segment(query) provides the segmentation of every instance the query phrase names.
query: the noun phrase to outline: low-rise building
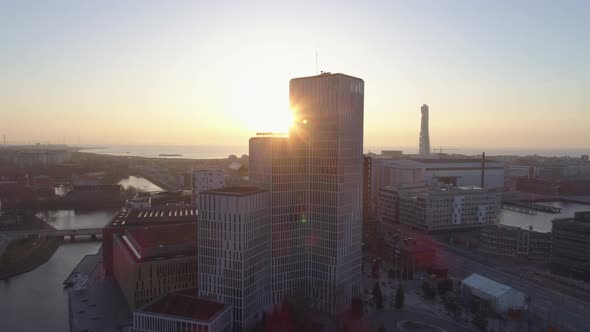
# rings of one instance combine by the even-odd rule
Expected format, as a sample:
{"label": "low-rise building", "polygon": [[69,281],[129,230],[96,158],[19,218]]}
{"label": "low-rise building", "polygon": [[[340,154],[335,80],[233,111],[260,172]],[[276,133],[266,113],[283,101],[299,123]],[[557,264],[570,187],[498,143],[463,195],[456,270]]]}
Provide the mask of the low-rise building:
{"label": "low-rise building", "polygon": [[232,331],[232,323],[233,319],[231,306],[205,299],[198,298],[196,288],[187,290],[175,292],[165,295],[149,303],[134,311],[133,316],[133,332],[182,332],[186,331],[197,332],[228,332]]}
{"label": "low-rise building", "polygon": [[372,176],[375,182],[374,187],[393,186],[397,187],[404,186],[430,185],[447,184],[455,186],[479,186],[485,188],[492,189],[503,188],[505,185],[505,169],[504,164],[496,161],[486,159],[484,164],[481,159],[430,159],[416,158],[408,159],[388,158],[376,156],[372,161]]}
{"label": "low-rise building", "polygon": [[500,192],[476,187],[469,187],[434,186],[430,187],[418,187],[402,188],[386,187],[380,189],[379,212],[379,218],[384,222],[403,223],[427,231],[435,231],[476,228],[492,225],[498,222],[497,218],[501,207],[501,197]]}
{"label": "low-rise building", "polygon": [[70,151],[66,150],[35,149],[24,149],[17,152],[13,159],[15,165],[22,168],[43,167],[62,164],[70,160],[71,156]]}
{"label": "low-rise building", "polygon": [[462,293],[466,296],[472,296],[488,304],[493,311],[497,313],[506,313],[510,310],[521,310],[526,309],[526,295],[522,292],[508,286],[474,273],[462,281],[461,287]]}
{"label": "low-rise building", "polygon": [[151,201],[151,194],[149,193],[137,193],[135,197],[131,199],[126,200],[125,208],[128,209],[136,209],[149,208],[152,206]]}
{"label": "low-rise building", "polygon": [[116,279],[130,309],[133,310],[146,303],[164,294],[177,290],[197,287],[197,228],[195,224],[185,224],[183,225],[165,225],[126,229],[124,233],[114,235],[113,272]]}
{"label": "low-rise building", "polygon": [[536,232],[531,229],[524,229],[517,227],[502,225],[486,227],[480,229],[480,233],[479,250],[487,254],[517,257],[522,257],[531,260],[549,260],[551,256],[552,237],[551,233]]}
{"label": "low-rise building", "polygon": [[580,277],[586,280],[590,280],[590,211],[580,212],[575,213],[574,218],[560,219],[553,220],[552,225],[552,233],[553,237],[552,250],[552,262],[554,271],[577,277]]}
{"label": "low-rise building", "polygon": [[395,187],[387,186],[385,187],[379,188],[377,198],[377,204],[376,211],[377,219],[385,223],[399,224],[401,222],[399,212],[400,199],[405,195],[412,193],[426,192],[427,188],[423,186],[417,186]]}
{"label": "low-rise building", "polygon": [[192,225],[196,228],[198,218],[197,211],[194,207],[188,206],[160,206],[148,208],[124,210],[117,214],[103,229],[103,251],[105,272],[108,276],[113,274],[114,246],[114,236],[118,234],[124,234],[126,230],[166,225],[172,228],[182,226],[187,224]]}

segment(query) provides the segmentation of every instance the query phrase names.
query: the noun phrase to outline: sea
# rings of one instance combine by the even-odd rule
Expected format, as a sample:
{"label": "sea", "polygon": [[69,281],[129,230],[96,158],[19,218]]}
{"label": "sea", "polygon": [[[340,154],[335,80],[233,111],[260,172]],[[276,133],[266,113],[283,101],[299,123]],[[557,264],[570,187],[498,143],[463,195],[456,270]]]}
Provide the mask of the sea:
{"label": "sea", "polygon": [[[187,145],[103,145],[101,146],[85,146],[80,152],[120,156],[126,156],[156,158],[210,159],[225,158],[233,154],[239,157],[244,154],[248,154],[248,145],[231,146]],[[498,149],[470,147],[471,148],[461,148],[443,147],[442,152],[448,154],[458,154],[470,156],[475,156],[480,155],[483,151],[488,156],[507,155],[522,156],[530,156],[563,157],[567,156],[574,157],[578,157],[585,154],[590,154],[590,147],[586,149],[540,149],[512,148]],[[417,147],[401,146],[368,146],[363,149],[365,153],[373,152],[378,154],[383,150],[399,150],[406,154],[417,154]],[[432,149],[433,154],[442,150],[437,149]]]}

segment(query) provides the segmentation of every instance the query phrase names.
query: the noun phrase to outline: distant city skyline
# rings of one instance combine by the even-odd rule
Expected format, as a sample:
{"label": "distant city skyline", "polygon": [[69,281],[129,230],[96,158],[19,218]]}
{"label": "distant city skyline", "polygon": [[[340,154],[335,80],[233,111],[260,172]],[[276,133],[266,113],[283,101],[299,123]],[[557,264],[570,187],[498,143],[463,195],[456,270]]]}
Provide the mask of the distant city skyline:
{"label": "distant city skyline", "polygon": [[57,3],[3,3],[0,12],[0,69],[0,135],[6,134],[8,142],[64,141],[70,144],[241,145],[257,131],[288,131],[289,78],[316,74],[316,50],[318,54],[318,70],[346,73],[364,78],[368,92],[365,97],[365,146],[417,146],[420,124],[419,106],[426,103],[434,110],[430,117],[430,139],[433,153],[438,147],[531,148],[587,148],[590,137],[587,127],[590,105],[585,94],[590,82],[590,32],[588,24],[589,2],[522,1],[517,3],[416,1],[408,3],[381,1],[353,5],[332,1],[313,8],[311,1],[278,7],[275,2],[198,4],[190,2],[147,3],[140,1],[121,2],[110,1],[81,3],[68,1]]}

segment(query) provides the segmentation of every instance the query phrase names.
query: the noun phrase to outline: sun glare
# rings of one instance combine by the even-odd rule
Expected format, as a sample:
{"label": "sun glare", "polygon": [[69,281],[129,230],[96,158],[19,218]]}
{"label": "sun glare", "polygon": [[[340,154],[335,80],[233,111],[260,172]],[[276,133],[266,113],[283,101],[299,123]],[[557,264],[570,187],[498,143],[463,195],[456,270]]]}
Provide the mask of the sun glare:
{"label": "sun glare", "polygon": [[290,128],[294,122],[294,115],[292,111],[288,109],[279,110],[279,109],[270,108],[268,109],[259,109],[250,116],[247,120],[248,127],[257,132],[266,132],[283,133],[288,134]]}
{"label": "sun glare", "polygon": [[268,110],[260,113],[262,118],[256,119],[256,130],[260,132],[269,132],[284,133],[288,133],[290,128],[293,124],[294,116],[292,111],[287,109],[288,110]]}

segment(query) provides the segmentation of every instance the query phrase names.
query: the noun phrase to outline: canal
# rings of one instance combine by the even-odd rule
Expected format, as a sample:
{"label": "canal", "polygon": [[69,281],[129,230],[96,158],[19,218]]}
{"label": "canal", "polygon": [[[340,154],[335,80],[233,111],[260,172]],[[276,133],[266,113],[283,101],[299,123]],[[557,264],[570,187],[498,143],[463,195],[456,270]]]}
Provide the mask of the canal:
{"label": "canal", "polygon": [[[60,246],[48,261],[30,272],[25,273],[0,282],[0,331],[4,332],[21,331],[69,331],[68,300],[68,293],[63,288],[63,282],[84,255],[97,253],[100,242],[87,242],[81,241],[72,243],[66,242]],[[104,227],[120,209],[94,210],[65,210],[47,210],[38,212],[37,216],[57,229],[87,228]],[[158,191],[160,188],[144,178],[131,176],[118,182],[126,189],[132,187],[142,191]]]}
{"label": "canal", "polygon": [[526,229],[532,227],[534,231],[545,232],[550,232],[552,227],[551,220],[558,218],[568,218],[573,217],[575,212],[584,211],[590,211],[590,205],[586,205],[575,203],[571,203],[560,201],[554,201],[552,202],[540,202],[538,204],[562,208],[561,212],[556,214],[540,212],[534,215],[527,214],[506,209],[502,209],[499,216],[500,223],[506,225],[515,226]]}
{"label": "canal", "polygon": [[96,242],[80,242],[76,243],[67,243],[60,246],[48,262],[31,271],[0,282],[0,331],[69,331],[68,306],[68,300],[67,291],[63,289],[62,283],[76,265],[84,255],[96,253],[101,243]]}

